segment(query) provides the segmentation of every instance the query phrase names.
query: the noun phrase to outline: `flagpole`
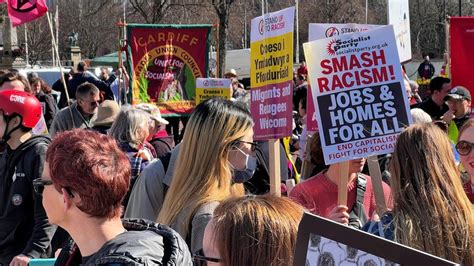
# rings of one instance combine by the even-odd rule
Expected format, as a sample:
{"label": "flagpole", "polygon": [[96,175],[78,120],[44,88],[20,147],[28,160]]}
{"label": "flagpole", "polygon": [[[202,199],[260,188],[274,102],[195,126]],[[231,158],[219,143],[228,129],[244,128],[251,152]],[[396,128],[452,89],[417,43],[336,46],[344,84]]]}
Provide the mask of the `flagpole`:
{"label": "flagpole", "polygon": [[53,67],[56,66],[55,60],[56,62],[55,57],[54,47],[54,43],[55,42],[51,41],[51,47],[52,59],[52,63]]}
{"label": "flagpole", "polygon": [[[51,34],[52,41],[54,49],[53,50],[53,55],[55,54],[57,57],[57,62],[60,70],[61,80],[64,86],[67,101],[68,107],[70,107],[70,99],[66,81],[64,77],[63,70],[61,63],[59,59],[59,53],[57,44],[55,39],[52,22],[49,12],[46,12],[48,22]],[[72,113],[72,109],[70,108],[69,108],[72,121],[73,123],[73,127],[75,128],[74,118]]]}
{"label": "flagpole", "polygon": [[[60,6],[56,5],[55,18],[56,37],[56,40],[59,40],[59,35],[58,37],[59,33],[59,7]],[[60,62],[60,57],[58,53],[58,62]],[[59,46],[59,42],[57,45]],[[54,66],[56,66],[55,64]]]}
{"label": "flagpole", "polygon": [[26,22],[24,26],[25,40],[25,50],[26,56],[25,54],[26,66],[30,65],[29,64],[29,58],[28,43],[27,26]]}

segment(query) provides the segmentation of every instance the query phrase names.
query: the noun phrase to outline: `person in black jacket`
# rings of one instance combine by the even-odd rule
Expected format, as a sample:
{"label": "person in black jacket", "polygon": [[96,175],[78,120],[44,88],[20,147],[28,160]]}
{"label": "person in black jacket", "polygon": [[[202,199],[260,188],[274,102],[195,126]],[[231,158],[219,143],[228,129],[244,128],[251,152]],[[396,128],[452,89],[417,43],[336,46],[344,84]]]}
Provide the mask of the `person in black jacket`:
{"label": "person in black jacket", "polygon": [[[52,86],[52,90],[59,92],[60,92],[60,96],[59,100],[57,104],[58,104],[59,109],[62,109],[68,106],[68,95],[66,95],[66,91],[64,83],[62,78],[59,78]],[[64,77],[64,80],[66,84],[67,85],[70,78],[73,73],[73,69],[71,71],[67,73],[63,73]],[[75,96],[70,96],[73,97]]]}
{"label": "person in black jacket", "polygon": [[51,93],[51,88],[40,78],[34,78],[34,77],[30,79],[30,84],[32,91],[40,102],[42,106],[42,109],[47,128],[49,129],[55,116],[58,111],[58,107]]}
{"label": "person in black jacket", "polygon": [[69,131],[58,133],[49,147],[46,156],[46,162],[42,178],[33,181],[35,192],[43,194],[43,204],[51,222],[58,225],[69,233],[73,241],[66,248],[62,249],[56,264],[61,266],[78,265],[192,265],[192,260],[186,243],[177,233],[167,226],[144,220],[121,220],[122,208],[122,202],[129,188],[131,167],[127,157],[120,149],[115,139],[98,132],[80,129],[74,129]]}
{"label": "person in black jacket", "polygon": [[101,92],[104,98],[103,100],[114,100],[114,95],[110,87],[111,84],[115,81],[116,77],[114,74],[111,74],[107,81],[105,82],[99,79],[90,73],[85,70],[87,70],[84,62],[79,62],[76,69],[68,83],[68,87],[69,97],[74,98],[76,93],[77,88],[81,85],[87,82],[94,84]]}
{"label": "person in black jacket", "polygon": [[41,116],[41,103],[32,95],[22,91],[10,90],[0,91],[0,142],[7,144],[7,150],[0,159],[0,265],[27,265],[30,259],[50,256],[50,241],[57,227],[49,224],[40,196],[33,193],[33,179],[40,177],[42,172],[46,152],[50,139],[45,136],[33,136],[31,130],[37,123]]}

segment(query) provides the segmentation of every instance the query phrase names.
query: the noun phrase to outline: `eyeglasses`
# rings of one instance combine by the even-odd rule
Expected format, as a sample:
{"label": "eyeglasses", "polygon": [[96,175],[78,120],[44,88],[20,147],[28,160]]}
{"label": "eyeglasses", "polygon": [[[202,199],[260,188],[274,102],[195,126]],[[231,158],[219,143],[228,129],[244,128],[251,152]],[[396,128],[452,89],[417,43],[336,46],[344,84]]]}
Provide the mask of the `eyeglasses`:
{"label": "eyeglasses", "polygon": [[217,258],[209,257],[204,256],[204,253],[202,248],[195,253],[193,255],[193,260],[196,266],[197,265],[206,266],[208,261],[211,262],[217,263],[222,262],[222,259]]}
{"label": "eyeglasses", "polygon": [[466,156],[467,155],[471,152],[474,145],[474,143],[471,143],[467,141],[459,141],[456,145],[455,147],[457,151],[460,155]]}
{"label": "eyeglasses", "polygon": [[[53,185],[53,181],[51,180],[45,180],[41,178],[38,178],[33,180],[33,188],[36,194],[37,193],[38,195],[42,195],[44,190],[45,186],[52,185]],[[66,191],[68,193],[69,197],[74,198],[74,195],[69,188],[63,187]]]}
{"label": "eyeglasses", "polygon": [[254,152],[258,149],[258,144],[255,142],[250,142],[238,140],[238,141],[235,142],[242,143],[243,143],[251,145],[251,151]]}
{"label": "eyeglasses", "polygon": [[97,101],[88,101],[81,99],[79,100],[86,103],[87,103],[91,106],[93,107],[98,106],[100,105],[100,101],[99,100]]}
{"label": "eyeglasses", "polygon": [[53,185],[53,182],[50,180],[44,180],[40,178],[38,178],[33,180],[33,187],[36,194],[42,195],[44,190],[45,186],[52,185]]}

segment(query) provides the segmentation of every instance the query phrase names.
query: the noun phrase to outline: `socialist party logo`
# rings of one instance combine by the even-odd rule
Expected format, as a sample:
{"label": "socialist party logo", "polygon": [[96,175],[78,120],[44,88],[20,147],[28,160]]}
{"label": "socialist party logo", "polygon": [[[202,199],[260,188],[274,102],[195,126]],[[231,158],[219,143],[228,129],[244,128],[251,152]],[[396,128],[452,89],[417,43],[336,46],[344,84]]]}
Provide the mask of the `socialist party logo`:
{"label": "socialist party logo", "polygon": [[369,41],[370,40],[370,36],[359,36],[361,37],[347,39],[345,40],[337,39],[333,39],[328,43],[326,47],[327,51],[330,56],[334,56],[338,50],[348,48],[357,48],[361,42]]}
{"label": "socialist party logo", "polygon": [[334,56],[336,51],[334,47],[336,43],[336,40],[334,39],[332,40],[327,44],[326,48],[329,55]]}

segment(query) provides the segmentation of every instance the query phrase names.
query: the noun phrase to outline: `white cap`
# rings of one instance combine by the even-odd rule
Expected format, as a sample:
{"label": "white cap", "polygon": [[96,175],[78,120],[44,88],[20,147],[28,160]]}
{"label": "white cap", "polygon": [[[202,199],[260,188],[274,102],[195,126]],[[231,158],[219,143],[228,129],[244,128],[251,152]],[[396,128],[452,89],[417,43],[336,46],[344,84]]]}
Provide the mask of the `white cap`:
{"label": "white cap", "polygon": [[160,111],[158,107],[152,104],[142,103],[138,104],[133,106],[136,108],[145,111],[149,113],[151,118],[159,122],[159,123],[167,125],[169,122],[163,118],[162,117]]}

